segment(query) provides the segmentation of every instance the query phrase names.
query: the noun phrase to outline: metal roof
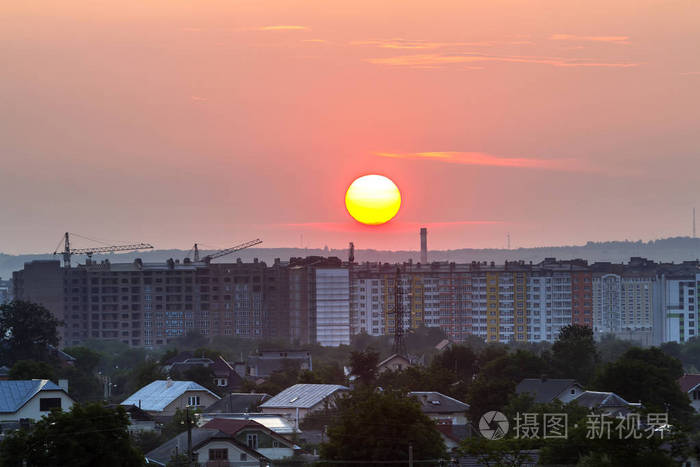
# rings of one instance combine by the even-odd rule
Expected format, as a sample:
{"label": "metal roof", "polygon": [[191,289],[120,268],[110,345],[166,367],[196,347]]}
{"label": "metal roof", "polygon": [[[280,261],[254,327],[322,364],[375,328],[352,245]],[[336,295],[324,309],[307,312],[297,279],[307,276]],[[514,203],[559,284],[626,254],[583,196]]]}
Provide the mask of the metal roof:
{"label": "metal roof", "polygon": [[247,414],[230,414],[208,413],[203,413],[199,415],[199,422],[197,423],[203,424],[215,418],[223,418],[243,420],[250,420],[255,421],[278,434],[291,434],[298,432],[293,424],[288,421],[285,417],[274,414],[253,413]]}
{"label": "metal roof", "polygon": [[551,402],[565,391],[573,386],[577,386],[582,389],[581,385],[574,379],[552,379],[530,378],[525,378],[516,386],[516,394],[529,393],[533,396],[535,403],[547,403]]}
{"label": "metal roof", "polygon": [[437,392],[431,391],[429,392],[410,392],[408,396],[414,396],[421,405],[421,410],[425,413],[463,413],[469,410],[469,405],[456,399]]}
{"label": "metal roof", "polygon": [[183,381],[157,380],[142,388],[122,402],[121,405],[134,405],[146,411],[162,411],[168,405],[187,391],[202,391],[210,394],[217,399],[220,397],[194,381]]}
{"label": "metal roof", "polygon": [[623,407],[636,406],[640,404],[630,403],[618,395],[612,392],[585,391],[573,400],[580,405],[591,409],[595,408],[612,407]]}
{"label": "metal roof", "polygon": [[338,391],[346,391],[350,389],[341,385],[319,384],[296,384],[284,390],[261,405],[260,408],[296,408],[307,409],[314,406],[333,394]]}
{"label": "metal roof", "polygon": [[64,391],[59,386],[48,380],[37,380],[10,380],[0,381],[0,413],[13,413],[18,410],[40,391]]}

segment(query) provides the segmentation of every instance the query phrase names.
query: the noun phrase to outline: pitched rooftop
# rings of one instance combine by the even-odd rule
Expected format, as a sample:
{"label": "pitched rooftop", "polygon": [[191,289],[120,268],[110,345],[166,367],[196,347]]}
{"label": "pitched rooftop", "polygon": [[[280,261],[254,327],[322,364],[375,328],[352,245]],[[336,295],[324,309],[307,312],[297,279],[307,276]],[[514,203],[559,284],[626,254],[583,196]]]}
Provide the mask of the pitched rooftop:
{"label": "pitched rooftop", "polygon": [[15,413],[39,392],[48,390],[63,391],[59,386],[48,380],[34,379],[36,380],[8,380],[0,381],[0,413]]}
{"label": "pitched rooftop", "polygon": [[284,390],[261,405],[260,408],[294,408],[307,409],[313,407],[336,392],[350,389],[342,385],[320,384],[296,384]]}
{"label": "pitched rooftop", "polygon": [[532,395],[535,403],[548,403],[552,401],[569,388],[575,385],[580,387],[580,385],[575,379],[552,379],[530,378],[525,378],[516,387],[516,394],[528,393]]}
{"label": "pitched rooftop", "polygon": [[219,396],[199,384],[192,381],[183,381],[157,380],[142,388],[122,402],[121,405],[134,405],[146,411],[162,411],[172,402],[183,394],[188,391],[204,391],[219,399]]}
{"label": "pitched rooftop", "polygon": [[410,392],[409,395],[415,397],[421,405],[421,410],[425,413],[462,413],[469,410],[469,405],[456,399],[437,392]]}

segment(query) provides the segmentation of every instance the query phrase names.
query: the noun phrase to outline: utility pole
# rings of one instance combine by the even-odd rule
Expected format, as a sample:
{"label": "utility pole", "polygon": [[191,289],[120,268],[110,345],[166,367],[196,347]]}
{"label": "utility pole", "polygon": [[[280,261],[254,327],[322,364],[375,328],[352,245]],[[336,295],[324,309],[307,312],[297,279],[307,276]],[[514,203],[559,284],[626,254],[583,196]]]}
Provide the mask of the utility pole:
{"label": "utility pole", "polygon": [[510,250],[511,248],[511,239],[509,231],[507,234],[507,249]]}
{"label": "utility pole", "polygon": [[692,230],[694,240],[696,237],[696,209],[694,206],[693,211],[693,230]]}
{"label": "utility pole", "polygon": [[188,466],[193,465],[194,463],[194,456],[192,450],[192,432],[190,416],[189,405],[185,407],[186,411],[187,438],[187,448]]}
{"label": "utility pole", "polygon": [[408,453],[409,459],[408,461],[409,467],[413,467],[413,447],[414,446],[410,445],[408,447]]}

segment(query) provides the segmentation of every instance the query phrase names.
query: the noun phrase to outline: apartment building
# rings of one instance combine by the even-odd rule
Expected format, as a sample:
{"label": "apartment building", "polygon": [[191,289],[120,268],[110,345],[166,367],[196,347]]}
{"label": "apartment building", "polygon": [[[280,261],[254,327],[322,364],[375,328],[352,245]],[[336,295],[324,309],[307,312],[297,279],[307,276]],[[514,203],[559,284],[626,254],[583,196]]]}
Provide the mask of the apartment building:
{"label": "apartment building", "polygon": [[269,269],[264,262],[211,264],[200,262],[170,260],[164,263],[144,263],[137,259],[132,263],[91,262],[71,268],[63,268],[58,261],[34,261],[26,264],[23,270],[14,273],[13,278],[17,298],[41,303],[66,324],[61,331],[62,345],[76,345],[87,339],[102,339],[119,340],[129,345],[151,347],[167,344],[170,340],[195,330],[206,336],[264,337],[270,334],[268,326],[271,316],[279,317],[287,302],[287,287],[279,265]]}

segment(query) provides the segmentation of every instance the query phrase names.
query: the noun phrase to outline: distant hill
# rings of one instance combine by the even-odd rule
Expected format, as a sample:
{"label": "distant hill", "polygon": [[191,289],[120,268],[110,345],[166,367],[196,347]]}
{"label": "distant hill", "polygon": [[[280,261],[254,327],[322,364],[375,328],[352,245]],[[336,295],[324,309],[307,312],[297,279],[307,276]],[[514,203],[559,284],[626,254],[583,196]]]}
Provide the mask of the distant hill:
{"label": "distant hill", "polygon": [[[592,262],[598,261],[625,262],[634,256],[644,257],[655,261],[678,262],[700,258],[700,240],[687,237],[677,237],[643,242],[622,241],[592,242],[579,246],[559,246],[532,248],[504,249],[473,249],[433,250],[429,251],[429,261],[450,261],[460,263],[469,263],[473,261],[493,261],[497,263],[518,260],[538,262],[547,257],[562,259],[582,258]],[[252,248],[221,258],[220,262],[233,261],[240,257],[244,262],[251,261],[255,258],[270,264],[277,258],[284,261],[290,258],[315,255],[326,256],[336,256],[347,259],[347,249],[257,248]],[[113,262],[130,262],[139,257],[145,262],[162,262],[170,258],[182,259],[189,253],[184,250],[153,250],[146,251],[94,256],[97,261],[107,258]],[[374,261],[394,263],[411,260],[419,262],[420,252],[416,251],[355,250],[356,262]],[[40,254],[9,255],[0,253],[0,278],[10,278],[13,271],[21,269],[25,262],[43,259],[61,259],[60,255]],[[80,255],[73,258],[74,263],[83,262],[85,257]],[[203,252],[202,256],[210,252]]]}

